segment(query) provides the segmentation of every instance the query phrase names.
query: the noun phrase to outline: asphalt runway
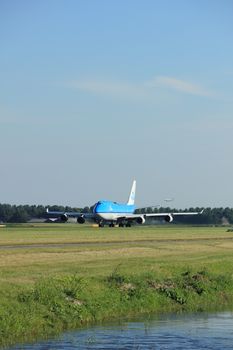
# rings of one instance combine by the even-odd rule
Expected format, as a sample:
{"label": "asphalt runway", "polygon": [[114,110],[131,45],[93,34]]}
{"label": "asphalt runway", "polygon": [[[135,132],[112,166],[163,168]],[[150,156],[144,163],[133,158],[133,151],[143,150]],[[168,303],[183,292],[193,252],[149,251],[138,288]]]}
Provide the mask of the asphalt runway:
{"label": "asphalt runway", "polygon": [[47,248],[63,248],[69,247],[92,246],[97,246],[95,247],[104,246],[118,245],[133,244],[160,243],[166,243],[170,242],[183,243],[188,242],[186,243],[197,242],[205,242],[209,243],[210,241],[214,242],[219,241],[232,241],[233,237],[226,237],[206,238],[202,238],[198,238],[184,239],[158,239],[142,240],[120,241],[101,242],[99,241],[90,242],[90,241],[79,242],[63,243],[65,242],[59,243],[60,242],[52,243],[33,243],[25,244],[3,245],[5,244],[0,245],[0,250],[24,249]]}

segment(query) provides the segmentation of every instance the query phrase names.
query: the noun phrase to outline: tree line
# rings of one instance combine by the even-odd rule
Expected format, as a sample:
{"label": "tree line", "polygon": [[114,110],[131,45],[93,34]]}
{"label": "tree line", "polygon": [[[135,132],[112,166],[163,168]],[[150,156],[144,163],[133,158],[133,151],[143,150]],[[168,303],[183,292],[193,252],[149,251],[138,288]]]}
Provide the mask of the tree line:
{"label": "tree line", "polygon": [[[69,211],[76,212],[91,212],[93,207],[76,208],[65,206],[53,205],[55,206],[31,205],[20,205],[0,204],[0,222],[8,223],[23,223],[28,221],[31,219],[38,219],[42,218],[46,219],[46,208],[52,211],[58,211],[65,212]],[[174,223],[193,224],[210,225],[233,224],[233,208],[227,208],[205,208],[202,215],[190,216],[179,216],[175,218]],[[155,207],[149,207],[147,208],[136,209],[136,213],[153,213],[166,212],[168,213],[184,211],[187,212],[200,211],[204,208],[191,208],[183,210],[167,207],[153,208]],[[152,222],[152,219],[148,219],[148,223]]]}
{"label": "tree line", "polygon": [[46,218],[46,209],[49,208],[49,210],[58,211],[76,211],[78,212],[82,209],[78,208],[73,208],[66,206],[60,206],[56,205],[52,206],[34,205],[16,205],[4,204],[0,204],[0,220],[1,222],[18,223],[23,223],[29,221],[30,219],[34,219],[38,218],[39,219]]}

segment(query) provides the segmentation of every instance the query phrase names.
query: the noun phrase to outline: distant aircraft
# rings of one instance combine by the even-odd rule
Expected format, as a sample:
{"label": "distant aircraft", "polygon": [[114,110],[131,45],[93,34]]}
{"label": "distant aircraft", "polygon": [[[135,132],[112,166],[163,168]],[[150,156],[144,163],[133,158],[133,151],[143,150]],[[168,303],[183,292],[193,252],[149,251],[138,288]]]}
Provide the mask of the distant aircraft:
{"label": "distant aircraft", "polygon": [[117,223],[121,227],[130,227],[132,222],[135,222],[139,224],[144,224],[147,217],[154,217],[163,218],[167,222],[172,222],[174,216],[178,216],[197,215],[203,212],[184,212],[162,213],[145,213],[135,214],[135,210],[136,208],[134,204],[135,199],[136,187],[136,180],[134,180],[132,186],[128,200],[127,204],[122,204],[115,202],[103,200],[98,201],[93,207],[92,213],[65,212],[55,211],[51,211],[47,208],[46,212],[48,217],[50,216],[60,218],[61,221],[66,222],[69,217],[77,218],[77,222],[82,225],[86,221],[93,221],[98,223],[99,227],[103,227],[107,222],[109,225],[109,227],[114,227]]}
{"label": "distant aircraft", "polygon": [[174,198],[165,198],[164,201],[166,202],[170,202],[174,200]]}

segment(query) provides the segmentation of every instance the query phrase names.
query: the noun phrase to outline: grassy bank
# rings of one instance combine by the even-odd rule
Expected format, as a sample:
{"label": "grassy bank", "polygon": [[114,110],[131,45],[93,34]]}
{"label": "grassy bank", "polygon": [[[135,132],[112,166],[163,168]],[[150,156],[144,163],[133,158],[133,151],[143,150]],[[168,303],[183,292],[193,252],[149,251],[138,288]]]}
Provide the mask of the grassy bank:
{"label": "grassy bank", "polygon": [[41,226],[26,226],[8,227],[0,229],[0,345],[3,346],[20,342],[30,341],[55,335],[66,329],[70,329],[116,317],[148,312],[191,311],[233,309],[233,268],[232,259],[233,235],[224,228],[193,228],[168,226],[158,227],[139,227],[128,229],[99,229],[74,225],[43,225]]}

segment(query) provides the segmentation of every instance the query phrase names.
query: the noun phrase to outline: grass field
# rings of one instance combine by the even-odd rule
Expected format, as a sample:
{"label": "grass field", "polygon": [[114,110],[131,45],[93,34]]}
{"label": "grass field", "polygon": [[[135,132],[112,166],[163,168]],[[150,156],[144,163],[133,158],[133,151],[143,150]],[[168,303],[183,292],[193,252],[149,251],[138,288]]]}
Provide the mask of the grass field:
{"label": "grass field", "polygon": [[224,271],[231,271],[233,266],[233,233],[221,227],[199,227],[153,226],[149,227],[139,226],[132,228],[107,228],[101,229],[93,227],[74,225],[50,224],[52,225],[25,225],[11,226],[0,229],[0,278],[1,284],[24,284],[32,283],[45,274],[53,276],[59,273],[76,273],[82,276],[106,276],[117,267],[123,272],[137,273],[151,270],[167,274],[178,268],[189,265],[199,268],[205,267],[216,273]]}
{"label": "grass field", "polygon": [[[37,225],[13,225],[0,228],[0,340],[0,345],[4,345],[55,334],[65,329],[76,327],[87,322],[93,322],[119,315],[130,313],[144,312],[194,310],[217,308],[232,308],[233,282],[233,233],[222,227],[190,227],[170,225],[158,226],[138,226],[130,228],[100,228],[69,224],[39,224]],[[23,318],[19,315],[23,313]]]}

